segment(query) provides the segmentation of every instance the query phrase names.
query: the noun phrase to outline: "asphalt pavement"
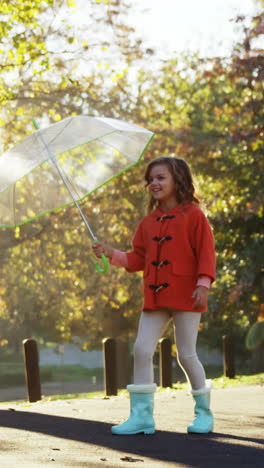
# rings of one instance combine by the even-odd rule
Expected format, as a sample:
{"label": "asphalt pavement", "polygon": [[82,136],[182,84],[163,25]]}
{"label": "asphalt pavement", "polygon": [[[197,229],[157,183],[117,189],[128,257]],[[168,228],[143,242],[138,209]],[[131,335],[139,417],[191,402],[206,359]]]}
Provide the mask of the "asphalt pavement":
{"label": "asphalt pavement", "polygon": [[155,396],[155,416],[157,432],[153,435],[113,436],[110,430],[111,426],[125,420],[129,413],[129,398],[125,395],[103,399],[102,397],[48,401],[43,400],[35,403],[18,402],[10,404],[0,404],[0,467],[16,468],[25,467],[29,468],[46,467],[66,468],[101,467],[165,468],[169,467],[192,468],[264,468],[264,386],[238,386],[212,390],[212,407],[215,417],[215,425],[214,432],[208,435],[187,435],[186,428],[193,418],[193,404],[192,397],[182,390],[168,390],[157,392]]}

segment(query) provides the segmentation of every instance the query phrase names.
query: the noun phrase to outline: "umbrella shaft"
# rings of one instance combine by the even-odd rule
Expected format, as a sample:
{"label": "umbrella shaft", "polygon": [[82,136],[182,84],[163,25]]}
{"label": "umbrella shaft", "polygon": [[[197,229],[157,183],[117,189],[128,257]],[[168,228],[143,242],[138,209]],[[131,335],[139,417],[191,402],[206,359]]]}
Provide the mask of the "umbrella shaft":
{"label": "umbrella shaft", "polygon": [[57,159],[53,156],[48,144],[45,141],[41,134],[37,135],[39,136],[42,142],[47,150],[49,156],[52,162],[56,168],[65,185],[71,196],[75,205],[77,208],[89,232],[94,242],[97,240],[87,220],[78,203],[75,197],[74,193],[67,180],[60,166],[57,161]]}
{"label": "umbrella shaft", "polygon": [[53,163],[60,175],[73,200],[73,201],[79,212],[91,236],[94,241],[96,241],[97,240],[93,233],[93,232],[88,222],[75,197],[74,193],[67,180],[63,172],[56,159],[51,155],[49,150],[49,155]]}

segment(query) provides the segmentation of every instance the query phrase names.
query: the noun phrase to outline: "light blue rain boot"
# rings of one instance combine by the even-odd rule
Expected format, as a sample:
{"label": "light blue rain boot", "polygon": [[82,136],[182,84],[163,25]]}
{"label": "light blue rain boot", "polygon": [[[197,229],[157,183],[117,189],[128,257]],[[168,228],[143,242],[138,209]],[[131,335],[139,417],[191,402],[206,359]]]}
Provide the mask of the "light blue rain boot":
{"label": "light blue rain boot", "polygon": [[156,384],[150,384],[136,385],[132,384],[127,386],[127,389],[130,395],[130,417],[123,423],[119,425],[113,426],[111,430],[112,434],[121,435],[131,435],[140,433],[149,434],[155,434],[155,422],[153,418],[154,400],[154,394],[156,390]]}
{"label": "light blue rain boot", "polygon": [[213,427],[214,421],[213,415],[210,409],[210,395],[213,385],[212,381],[208,380],[206,382],[206,386],[198,390],[192,390],[191,393],[195,401],[195,418],[192,423],[187,428],[188,433],[208,433],[213,431]]}

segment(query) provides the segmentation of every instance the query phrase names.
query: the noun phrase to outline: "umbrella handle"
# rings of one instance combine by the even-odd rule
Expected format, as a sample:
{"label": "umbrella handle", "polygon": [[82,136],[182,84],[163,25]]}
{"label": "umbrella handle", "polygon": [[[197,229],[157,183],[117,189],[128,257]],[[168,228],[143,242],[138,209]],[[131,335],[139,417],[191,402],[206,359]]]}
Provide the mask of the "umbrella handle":
{"label": "umbrella handle", "polygon": [[107,259],[105,255],[103,253],[101,257],[103,263],[103,267],[100,266],[99,262],[94,262],[94,265],[96,269],[99,273],[103,273],[102,274],[107,272],[108,270],[108,268],[109,264]]}

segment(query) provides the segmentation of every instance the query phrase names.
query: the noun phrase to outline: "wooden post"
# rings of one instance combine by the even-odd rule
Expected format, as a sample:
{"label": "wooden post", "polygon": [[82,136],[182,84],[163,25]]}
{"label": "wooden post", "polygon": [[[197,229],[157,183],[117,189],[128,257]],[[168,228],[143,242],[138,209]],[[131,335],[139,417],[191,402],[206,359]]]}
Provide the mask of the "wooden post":
{"label": "wooden post", "polygon": [[131,383],[132,365],[132,357],[130,353],[129,344],[128,342],[125,342],[118,340],[116,342],[116,357],[117,363],[116,361],[117,377],[117,388],[120,389],[126,388],[127,385]]}
{"label": "wooden post", "polygon": [[104,338],[102,341],[103,345],[104,367],[104,376],[105,394],[108,396],[113,395],[117,395],[117,375],[116,345],[115,339],[111,338]]}
{"label": "wooden post", "polygon": [[35,339],[24,339],[23,342],[24,353],[25,369],[26,382],[27,384],[28,398],[29,402],[35,402],[41,400],[41,387],[40,382],[39,361],[37,343]]}
{"label": "wooden post", "polygon": [[229,335],[224,335],[223,338],[223,358],[224,376],[231,378],[235,378],[235,374],[234,355],[234,347],[233,338]]}
{"label": "wooden post", "polygon": [[171,387],[172,385],[172,365],[171,346],[171,342],[169,338],[162,338],[159,340],[160,348],[160,386],[163,387]]}

